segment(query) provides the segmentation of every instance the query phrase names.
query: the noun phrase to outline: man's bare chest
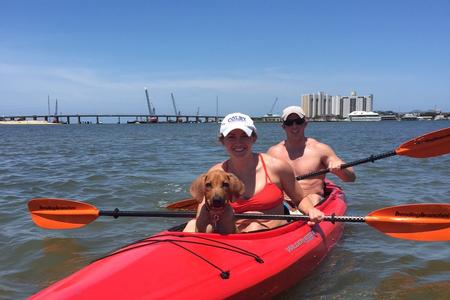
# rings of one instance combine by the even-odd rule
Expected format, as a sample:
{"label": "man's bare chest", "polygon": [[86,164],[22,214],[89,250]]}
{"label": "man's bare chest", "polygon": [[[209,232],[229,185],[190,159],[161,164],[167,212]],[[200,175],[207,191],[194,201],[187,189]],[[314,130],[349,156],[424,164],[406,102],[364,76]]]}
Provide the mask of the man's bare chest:
{"label": "man's bare chest", "polygon": [[322,162],[321,157],[312,153],[308,153],[310,152],[309,151],[305,151],[304,155],[293,160],[291,160],[291,165],[294,169],[296,175],[300,175],[316,171],[325,167]]}

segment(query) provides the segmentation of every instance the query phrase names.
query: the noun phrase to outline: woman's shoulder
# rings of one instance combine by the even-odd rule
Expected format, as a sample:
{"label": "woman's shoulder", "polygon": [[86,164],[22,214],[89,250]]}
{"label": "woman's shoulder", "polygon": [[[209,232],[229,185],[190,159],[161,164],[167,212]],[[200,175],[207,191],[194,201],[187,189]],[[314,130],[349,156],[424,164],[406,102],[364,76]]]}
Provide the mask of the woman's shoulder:
{"label": "woman's shoulder", "polygon": [[216,170],[222,170],[226,171],[226,161],[224,161],[219,163],[218,163],[212,166],[209,170],[209,171]]}
{"label": "woman's shoulder", "polygon": [[272,170],[283,169],[290,166],[287,162],[283,160],[270,155],[265,153],[260,153],[261,156],[265,163],[268,168]]}
{"label": "woman's shoulder", "polygon": [[281,152],[286,151],[285,140],[282,141],[272,146],[268,149],[266,153],[270,155],[276,156],[277,155]]}
{"label": "woman's shoulder", "polygon": [[[262,159],[264,160],[265,164],[267,167],[267,171],[272,182],[281,184],[280,183],[280,182],[286,180],[286,178],[294,177],[294,174],[292,168],[289,163],[281,159],[276,158],[266,154],[262,154]],[[283,185],[279,185],[280,188]]]}

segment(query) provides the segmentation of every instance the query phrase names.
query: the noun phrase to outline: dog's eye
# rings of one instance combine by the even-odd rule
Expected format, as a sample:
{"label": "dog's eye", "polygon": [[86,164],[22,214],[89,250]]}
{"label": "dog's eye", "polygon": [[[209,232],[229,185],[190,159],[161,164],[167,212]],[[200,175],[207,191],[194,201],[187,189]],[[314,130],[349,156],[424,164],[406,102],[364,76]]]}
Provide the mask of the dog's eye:
{"label": "dog's eye", "polygon": [[207,188],[211,188],[212,186],[211,182],[207,182],[206,184],[205,182],[205,187]]}
{"label": "dog's eye", "polygon": [[227,182],[223,182],[222,185],[222,187],[229,187],[229,183]]}

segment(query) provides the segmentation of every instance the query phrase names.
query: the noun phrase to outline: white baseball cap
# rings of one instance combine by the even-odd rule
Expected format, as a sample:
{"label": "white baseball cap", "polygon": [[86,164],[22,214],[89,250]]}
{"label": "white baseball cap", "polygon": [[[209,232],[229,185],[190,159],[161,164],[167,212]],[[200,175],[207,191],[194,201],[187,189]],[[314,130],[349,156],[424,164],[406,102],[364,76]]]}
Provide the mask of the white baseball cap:
{"label": "white baseball cap", "polygon": [[282,113],[282,117],[283,121],[286,121],[289,115],[292,114],[297,114],[300,118],[304,118],[305,116],[305,114],[303,110],[300,106],[289,106],[284,109]]}
{"label": "white baseball cap", "polygon": [[235,129],[240,129],[246,133],[249,138],[252,134],[252,132],[256,132],[256,127],[255,127],[252,119],[247,115],[237,112],[236,113],[232,113],[225,116],[221,123],[220,129],[220,133],[225,137],[232,131]]}

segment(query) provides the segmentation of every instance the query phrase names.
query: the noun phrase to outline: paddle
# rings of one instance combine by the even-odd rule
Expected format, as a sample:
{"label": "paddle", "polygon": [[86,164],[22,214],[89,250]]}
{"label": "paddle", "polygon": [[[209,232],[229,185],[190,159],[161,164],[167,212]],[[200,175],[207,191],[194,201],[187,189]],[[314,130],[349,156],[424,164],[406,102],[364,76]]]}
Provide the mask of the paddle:
{"label": "paddle", "polygon": [[[394,150],[377,155],[372,155],[366,158],[347,163],[342,165],[341,168],[345,168],[369,162],[373,162],[377,160],[397,155],[403,155],[418,158],[424,158],[437,156],[450,153],[450,127],[449,127],[422,135],[406,142],[402,144]],[[170,210],[196,210],[198,203],[196,199],[190,198],[169,204],[165,207]],[[296,177],[297,180],[301,180],[328,173],[331,169],[325,169]]]}
{"label": "paddle", "polygon": [[[437,156],[450,153],[450,127],[448,127],[419,136],[402,144],[394,150],[377,155],[372,155],[366,158],[343,164],[340,169],[343,169],[365,163],[370,162],[374,162],[377,160],[386,158],[391,156],[400,155],[417,158],[425,158]],[[328,173],[331,169],[325,169],[310,173],[298,176],[295,179],[300,180]]]}
{"label": "paddle", "polygon": [[[370,213],[366,216],[339,216],[333,215],[324,217],[324,221],[337,222],[357,222],[366,223],[385,234],[395,238],[422,241],[450,241],[450,204],[410,204],[383,208]],[[193,212],[173,212],[151,211],[121,211],[117,208],[112,211],[99,210],[94,206],[89,204],[71,200],[61,199],[43,198],[39,199],[33,199],[28,202],[29,211],[35,224],[46,229],[72,229],[82,227],[92,222],[100,216],[110,216],[117,218],[122,216],[145,217],[159,217],[192,218],[197,215]],[[303,215],[276,215],[254,214],[235,214],[236,218],[243,219],[302,220],[307,221],[310,217]]]}
{"label": "paddle", "polygon": [[168,204],[166,207],[167,209],[172,210],[196,210],[198,206],[198,201],[194,198],[188,198],[186,199],[180,200],[176,202]]}

